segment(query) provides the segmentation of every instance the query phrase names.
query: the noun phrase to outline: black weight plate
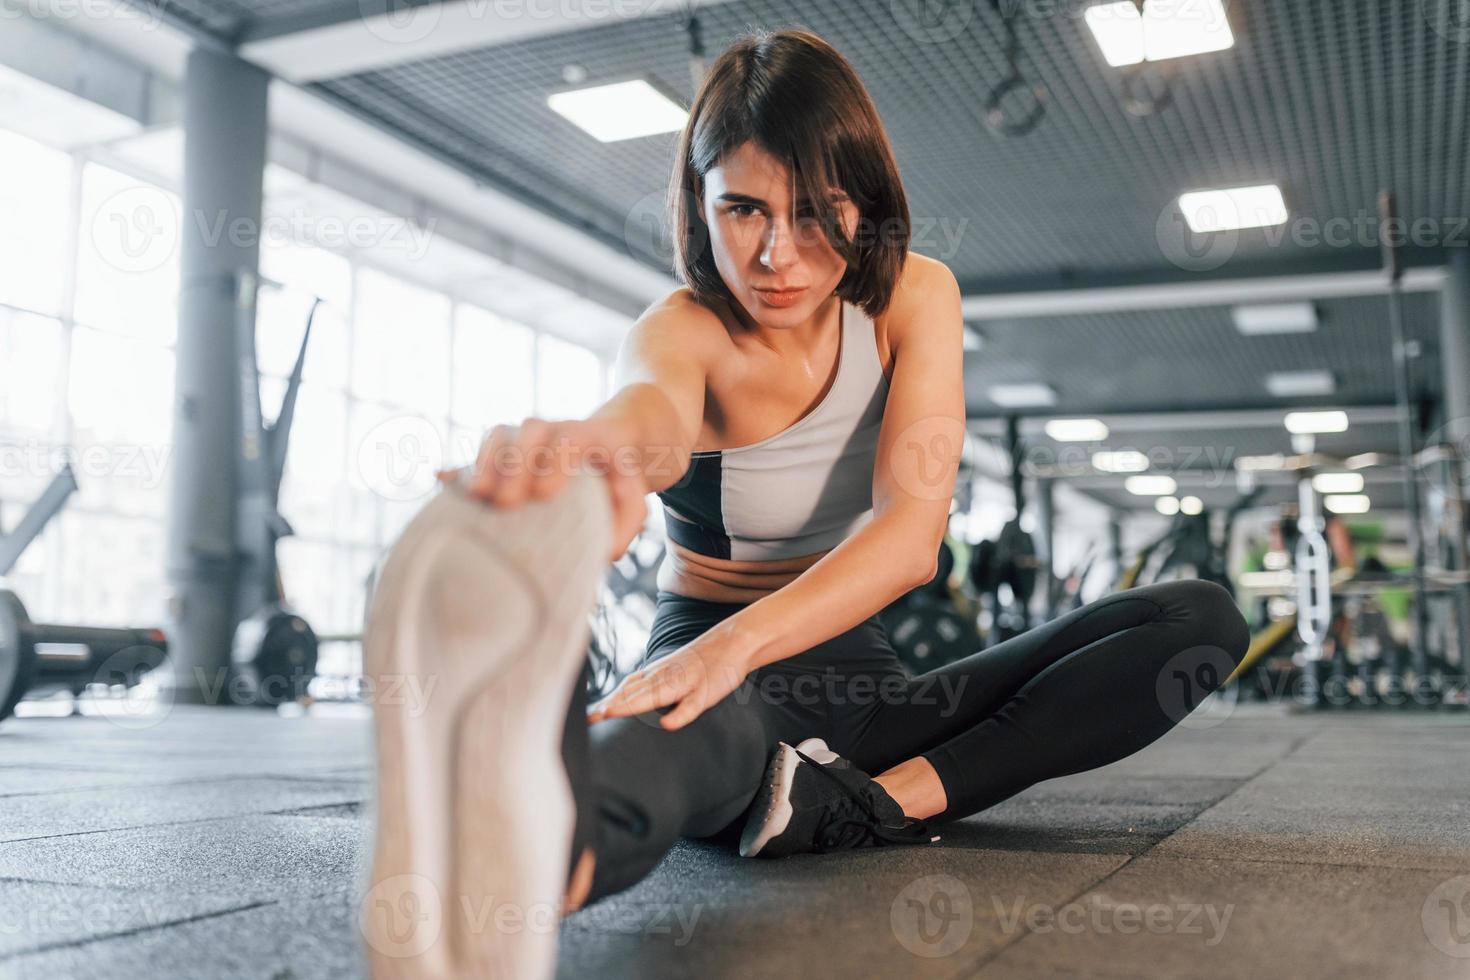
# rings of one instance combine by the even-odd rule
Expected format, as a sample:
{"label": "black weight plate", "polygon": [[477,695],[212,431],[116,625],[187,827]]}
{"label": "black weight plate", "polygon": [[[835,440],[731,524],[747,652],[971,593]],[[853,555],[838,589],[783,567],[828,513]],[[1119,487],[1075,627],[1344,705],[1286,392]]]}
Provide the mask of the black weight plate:
{"label": "black weight plate", "polygon": [[35,658],[27,637],[30,621],[23,605],[15,594],[7,590],[0,590],[0,721],[10,716],[16,704],[29,688],[35,667]]}

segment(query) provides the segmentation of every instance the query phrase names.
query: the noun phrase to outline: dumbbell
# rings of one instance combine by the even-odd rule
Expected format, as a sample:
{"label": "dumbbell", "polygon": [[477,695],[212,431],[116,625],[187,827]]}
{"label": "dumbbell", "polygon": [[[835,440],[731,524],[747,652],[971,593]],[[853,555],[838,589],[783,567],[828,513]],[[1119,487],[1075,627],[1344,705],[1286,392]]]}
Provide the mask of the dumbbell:
{"label": "dumbbell", "polygon": [[0,721],[9,716],[18,702],[27,692],[49,688],[65,689],[77,694],[93,683],[135,685],[142,676],[162,663],[167,653],[167,639],[160,629],[89,627],[32,623],[21,600],[11,591],[0,589]]}

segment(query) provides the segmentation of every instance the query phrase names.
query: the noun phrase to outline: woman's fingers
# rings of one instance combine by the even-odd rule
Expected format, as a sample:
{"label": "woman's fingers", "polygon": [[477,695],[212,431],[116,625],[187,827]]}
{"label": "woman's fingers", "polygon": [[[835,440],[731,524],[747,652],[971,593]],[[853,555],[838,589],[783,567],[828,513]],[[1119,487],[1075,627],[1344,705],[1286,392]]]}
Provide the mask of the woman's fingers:
{"label": "woman's fingers", "polygon": [[645,496],[645,486],[637,476],[621,472],[615,468],[605,475],[612,506],[611,548],[610,560],[615,561],[623,556],[634,539],[644,528],[647,518],[647,508]]}
{"label": "woman's fingers", "polygon": [[675,708],[661,717],[660,724],[665,730],[673,731],[683,727],[698,718],[705,708],[705,690],[702,686],[687,694],[680,700]]}
{"label": "woman's fingers", "polygon": [[488,499],[496,492],[502,466],[501,460],[507,455],[507,449],[513,446],[518,438],[518,426],[495,425],[483,442],[473,468],[473,475],[468,489],[472,495]]}
{"label": "woman's fingers", "polygon": [[631,674],[606,698],[588,712],[589,721],[599,721],[605,718],[625,717],[642,713],[677,702],[686,696],[699,685],[692,671],[678,664],[659,664],[649,669]]}

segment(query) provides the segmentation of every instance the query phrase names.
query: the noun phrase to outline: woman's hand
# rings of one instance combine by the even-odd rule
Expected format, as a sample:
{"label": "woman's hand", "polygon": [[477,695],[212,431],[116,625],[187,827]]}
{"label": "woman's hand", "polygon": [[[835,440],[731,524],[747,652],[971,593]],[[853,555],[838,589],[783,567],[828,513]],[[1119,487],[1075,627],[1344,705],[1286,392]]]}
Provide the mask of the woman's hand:
{"label": "woman's hand", "polygon": [[660,717],[659,725],[669,732],[681,728],[737,689],[750,671],[751,659],[733,631],[719,624],[677,651],[625,677],[615,690],[588,710],[588,723],[640,714],[669,705],[676,706]]}
{"label": "woman's hand", "polygon": [[647,516],[645,500],[649,485],[638,464],[640,457],[627,426],[611,418],[555,421],[529,417],[518,426],[496,425],[488,435],[466,477],[463,471],[444,471],[439,474],[440,481],[463,480],[467,492],[500,508],[514,508],[529,500],[546,500],[560,493],[573,473],[594,472],[604,476],[612,508],[612,539],[609,560],[619,559],[643,527]]}

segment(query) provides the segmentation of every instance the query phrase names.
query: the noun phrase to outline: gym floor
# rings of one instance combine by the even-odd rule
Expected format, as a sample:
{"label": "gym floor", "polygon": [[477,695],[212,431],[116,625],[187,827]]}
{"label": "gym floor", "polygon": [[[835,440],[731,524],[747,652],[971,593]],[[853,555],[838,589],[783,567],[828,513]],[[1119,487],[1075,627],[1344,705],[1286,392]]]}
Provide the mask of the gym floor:
{"label": "gym floor", "polygon": [[[946,827],[939,846],[753,862],[700,842],[681,843],[643,883],[567,919],[562,929],[560,977],[789,976],[797,963],[805,978],[905,976],[1470,977],[1470,714],[1292,714],[1278,707],[1241,705],[1228,714],[1200,717],[1134,757],[1102,770],[1045,783],[977,817]],[[0,796],[0,977],[198,977],[294,979],[361,976],[353,893],[371,786],[370,732],[365,718],[316,714],[284,720],[259,712],[175,707],[156,726],[100,717],[18,719],[5,726]]]}

